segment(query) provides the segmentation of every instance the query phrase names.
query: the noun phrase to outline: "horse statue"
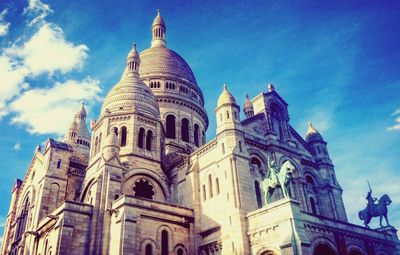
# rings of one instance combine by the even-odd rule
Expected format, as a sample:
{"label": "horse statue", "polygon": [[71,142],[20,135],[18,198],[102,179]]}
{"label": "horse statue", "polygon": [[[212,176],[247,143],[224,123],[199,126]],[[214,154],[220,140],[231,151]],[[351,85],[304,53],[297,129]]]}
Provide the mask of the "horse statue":
{"label": "horse statue", "polygon": [[[377,204],[373,203],[368,205],[364,210],[360,211],[359,212],[359,218],[364,221],[364,225],[368,228],[370,227],[368,225],[373,217],[380,217],[380,226],[383,227],[382,222],[382,217],[384,217],[388,226],[390,226],[388,220],[387,215],[388,209],[387,211],[387,206],[391,204],[391,200],[387,194],[384,194],[379,200]],[[368,201],[368,197],[367,195],[367,199]]]}
{"label": "horse statue", "polygon": [[261,186],[265,194],[265,203],[268,204],[274,191],[278,188],[281,188],[283,195],[285,198],[289,196],[289,188],[290,180],[295,169],[294,165],[289,161],[285,161],[281,167],[279,171],[277,167],[274,160],[271,160],[271,162],[269,165],[269,173],[266,179],[261,182]]}

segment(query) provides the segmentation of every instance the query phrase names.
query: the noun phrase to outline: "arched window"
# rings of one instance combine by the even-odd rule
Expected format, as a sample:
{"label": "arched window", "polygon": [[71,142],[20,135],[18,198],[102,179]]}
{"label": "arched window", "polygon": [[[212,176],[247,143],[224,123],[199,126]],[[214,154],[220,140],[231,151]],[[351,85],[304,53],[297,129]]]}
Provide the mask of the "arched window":
{"label": "arched window", "polygon": [[310,206],[313,214],[317,214],[317,212],[315,202],[313,197],[310,197]]}
{"label": "arched window", "polygon": [[145,248],[145,255],[153,255],[153,249],[151,244],[147,244]]}
{"label": "arched window", "polygon": [[183,118],[181,122],[181,136],[183,141],[188,142],[189,142],[189,120],[185,118]]}
{"label": "arched window", "polygon": [[168,115],[166,118],[166,137],[168,138],[175,139],[176,137],[176,131],[175,120],[175,116],[173,115]]}
{"label": "arched window", "polygon": [[206,199],[206,186],[204,185],[202,185],[203,195],[203,201],[207,200]]}
{"label": "arched window", "polygon": [[52,183],[50,186],[50,192],[52,199],[55,199],[51,202],[54,202],[54,208],[58,206],[60,203],[60,188],[59,184],[55,183]]}
{"label": "arched window", "polygon": [[334,255],[336,254],[334,250],[332,248],[325,244],[319,244],[315,249],[313,255]]}
{"label": "arched window", "polygon": [[213,193],[212,180],[212,176],[210,175],[208,176],[208,180],[209,184],[208,182],[209,186],[209,197],[211,198],[213,197]]}
{"label": "arched window", "polygon": [[117,127],[113,127],[113,132],[114,132],[117,137],[118,135],[118,128]]}
{"label": "arched window", "polygon": [[44,249],[44,255],[47,255],[48,245],[48,239],[46,239]]}
{"label": "arched window", "polygon": [[230,118],[229,113],[229,111],[226,111],[227,119],[229,119]]}
{"label": "arched window", "polygon": [[258,181],[254,181],[255,190],[257,203],[258,208],[261,208],[262,206],[262,198],[260,184]]}
{"label": "arched window", "polygon": [[150,130],[147,131],[146,142],[146,149],[150,151],[152,150],[153,133],[151,130]]}
{"label": "arched window", "polygon": [[219,178],[216,178],[216,195],[219,195],[220,193],[220,191]]}
{"label": "arched window", "polygon": [[194,142],[196,147],[199,147],[199,126],[200,125],[196,124],[194,126]]}
{"label": "arched window", "polygon": [[283,138],[282,135],[283,135],[281,123],[282,121],[281,111],[279,107],[275,105],[271,105],[271,118],[272,130],[276,135],[277,133],[278,138],[282,139]]}
{"label": "arched window", "polygon": [[223,142],[222,145],[222,154],[225,154],[225,147]]}
{"label": "arched window", "polygon": [[139,197],[150,199],[154,199],[153,198],[155,194],[154,189],[150,182],[148,180],[144,179],[140,179],[136,181],[134,187],[133,186],[134,196]]}
{"label": "arched window", "polygon": [[121,129],[121,147],[125,147],[127,143],[127,129],[124,125]]}
{"label": "arched window", "polygon": [[307,190],[308,192],[313,193],[315,192],[315,183],[313,178],[309,175],[306,176]]}
{"label": "arched window", "polygon": [[177,253],[177,255],[184,255],[184,250],[182,248],[178,248]]}
{"label": "arched window", "polygon": [[140,148],[144,148],[144,142],[145,132],[144,128],[140,128],[139,130],[138,139],[138,147]]}
{"label": "arched window", "polygon": [[168,255],[169,253],[168,236],[168,232],[165,230],[164,229],[161,233],[161,255]]}
{"label": "arched window", "polygon": [[57,169],[60,169],[61,167],[61,159],[58,159],[57,164]]}
{"label": "arched window", "polygon": [[30,204],[29,199],[26,199],[23,205],[23,207],[20,213],[17,229],[17,236],[16,234],[17,239],[21,237],[21,235],[25,232],[27,220],[28,217]]}
{"label": "arched window", "polygon": [[99,137],[99,141],[97,151],[98,153],[101,147],[102,137],[102,133],[100,133]]}

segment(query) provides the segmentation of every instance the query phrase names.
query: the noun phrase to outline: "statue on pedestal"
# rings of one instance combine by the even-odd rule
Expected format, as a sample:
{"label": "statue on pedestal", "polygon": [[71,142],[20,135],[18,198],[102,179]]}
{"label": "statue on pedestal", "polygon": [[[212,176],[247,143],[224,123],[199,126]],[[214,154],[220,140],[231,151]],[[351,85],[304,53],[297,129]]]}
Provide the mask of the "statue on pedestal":
{"label": "statue on pedestal", "polygon": [[294,165],[289,161],[284,162],[279,171],[274,160],[272,158],[269,161],[268,171],[268,175],[266,179],[262,181],[261,185],[265,194],[265,202],[266,204],[270,203],[271,197],[274,191],[278,188],[280,188],[284,197],[289,197],[289,190],[290,182],[292,175],[295,170]]}
{"label": "statue on pedestal", "polygon": [[[384,217],[388,226],[390,226],[388,220],[387,215],[388,209],[387,211],[387,206],[391,204],[391,200],[387,194],[384,194],[379,200],[376,198],[372,197],[372,189],[368,181],[369,190],[366,197],[367,202],[367,206],[364,210],[360,211],[359,212],[359,218],[364,221],[364,225],[368,228],[370,227],[368,225],[373,217],[380,217],[380,226],[383,227],[382,222],[382,217]],[[378,201],[378,203],[374,202]]]}

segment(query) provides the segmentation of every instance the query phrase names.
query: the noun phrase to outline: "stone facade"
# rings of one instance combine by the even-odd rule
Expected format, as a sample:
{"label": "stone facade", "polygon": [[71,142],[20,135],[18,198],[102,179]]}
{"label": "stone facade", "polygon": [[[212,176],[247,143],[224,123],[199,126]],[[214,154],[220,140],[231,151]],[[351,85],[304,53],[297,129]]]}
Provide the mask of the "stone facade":
{"label": "stone facade", "polygon": [[[240,107],[225,85],[215,109],[216,137],[209,142],[205,141],[208,119],[201,90],[188,64],[176,53],[166,47],[166,25],[159,12],[152,25],[152,46],[139,54],[134,45],[127,58],[127,65],[119,82],[111,90],[104,101],[99,118],[91,122],[91,136],[86,126],[86,112],[83,104],[77,113],[62,142],[49,139],[44,148],[37,148],[23,180],[17,180],[12,190],[12,197],[6,224],[1,254],[42,254],[159,254],[163,255],[212,254],[297,255],[301,254],[372,255],[400,254],[396,231],[392,226],[374,230],[349,223],[342,198],[342,189],[336,177],[334,167],[328,153],[327,144],[319,132],[311,124],[304,139],[290,126],[288,106],[270,83],[268,90],[251,99],[247,97],[244,109],[245,119],[241,120]],[[273,166],[280,168],[289,162],[294,171],[287,185],[290,194],[285,198],[283,189],[277,186],[267,195],[263,186]]]}

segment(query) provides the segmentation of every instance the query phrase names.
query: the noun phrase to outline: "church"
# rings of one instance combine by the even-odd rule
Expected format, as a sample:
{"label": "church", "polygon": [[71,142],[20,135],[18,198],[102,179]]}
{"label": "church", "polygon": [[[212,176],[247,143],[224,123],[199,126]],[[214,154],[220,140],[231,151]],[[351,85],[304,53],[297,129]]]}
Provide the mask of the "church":
{"label": "church", "polygon": [[[121,70],[122,76],[104,99],[99,116],[87,126],[87,113],[83,103],[72,120],[62,141],[49,138],[44,146],[37,146],[24,178],[17,179],[11,190],[11,202],[7,216],[1,255],[109,254],[164,255],[236,255],[385,255],[400,254],[400,243],[397,236],[397,230],[390,226],[373,229],[349,223],[342,197],[342,190],[324,138],[310,122],[304,138],[291,126],[288,104],[279,94],[279,89],[270,84],[254,98],[246,97],[241,120],[241,108],[227,86],[223,86],[214,111],[209,116],[204,107],[205,98],[188,63],[176,52],[167,47],[166,24],[158,11],[151,28],[151,47],[139,53],[134,44],[127,56],[125,70]],[[210,117],[216,119],[216,137],[207,142],[205,137]]]}

